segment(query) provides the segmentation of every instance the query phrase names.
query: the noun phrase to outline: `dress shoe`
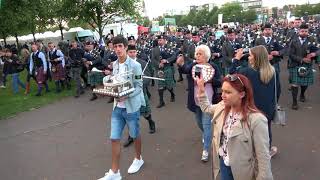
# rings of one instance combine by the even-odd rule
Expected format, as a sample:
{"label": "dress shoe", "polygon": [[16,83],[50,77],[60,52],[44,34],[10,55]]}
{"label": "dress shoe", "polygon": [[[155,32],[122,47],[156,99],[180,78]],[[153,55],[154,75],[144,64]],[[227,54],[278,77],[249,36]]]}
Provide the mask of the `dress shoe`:
{"label": "dress shoe", "polygon": [[128,147],[129,146],[134,142],[133,138],[132,138],[129,136],[127,140],[123,145],[124,147]]}
{"label": "dress shoe", "polygon": [[163,102],[159,104],[156,108],[161,108],[165,106],[165,103]]}

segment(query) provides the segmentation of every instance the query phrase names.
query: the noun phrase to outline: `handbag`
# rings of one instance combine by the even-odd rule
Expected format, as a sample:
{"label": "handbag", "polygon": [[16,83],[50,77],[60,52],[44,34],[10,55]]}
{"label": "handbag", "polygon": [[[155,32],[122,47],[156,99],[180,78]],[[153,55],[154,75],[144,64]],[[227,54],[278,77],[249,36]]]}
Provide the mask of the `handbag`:
{"label": "handbag", "polygon": [[286,112],[278,105],[277,100],[277,81],[276,79],[277,77],[275,72],[275,106],[276,104],[275,109],[275,111],[273,121],[276,124],[278,124],[283,126],[286,125]]}

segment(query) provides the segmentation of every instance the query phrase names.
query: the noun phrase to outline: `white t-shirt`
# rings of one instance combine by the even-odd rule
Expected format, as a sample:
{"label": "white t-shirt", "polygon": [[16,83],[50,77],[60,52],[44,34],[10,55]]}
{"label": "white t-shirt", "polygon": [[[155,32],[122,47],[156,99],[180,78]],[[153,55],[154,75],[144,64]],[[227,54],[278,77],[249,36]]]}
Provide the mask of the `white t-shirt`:
{"label": "white t-shirt", "polygon": [[[124,63],[120,64],[122,63],[119,63],[119,73],[118,71],[119,74],[127,72],[126,71],[126,67]],[[125,105],[124,101],[120,102],[118,102],[117,105],[117,107],[122,108],[126,108]]]}

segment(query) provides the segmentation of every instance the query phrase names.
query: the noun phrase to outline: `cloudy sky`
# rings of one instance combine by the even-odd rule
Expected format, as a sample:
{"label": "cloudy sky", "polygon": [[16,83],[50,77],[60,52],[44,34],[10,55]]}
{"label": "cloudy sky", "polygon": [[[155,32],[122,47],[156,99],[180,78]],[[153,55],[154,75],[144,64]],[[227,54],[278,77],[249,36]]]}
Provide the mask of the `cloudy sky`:
{"label": "cloudy sky", "polygon": [[[163,14],[166,10],[175,9],[185,9],[182,7],[184,7],[192,5],[199,5],[207,3],[215,3],[219,5],[222,4],[228,1],[218,0],[144,0],[146,5],[147,11],[147,15],[152,18],[152,17],[156,17]],[[308,2],[311,3],[320,3],[320,0],[263,0],[263,6],[274,7],[276,6],[281,7],[286,4],[303,4]]]}

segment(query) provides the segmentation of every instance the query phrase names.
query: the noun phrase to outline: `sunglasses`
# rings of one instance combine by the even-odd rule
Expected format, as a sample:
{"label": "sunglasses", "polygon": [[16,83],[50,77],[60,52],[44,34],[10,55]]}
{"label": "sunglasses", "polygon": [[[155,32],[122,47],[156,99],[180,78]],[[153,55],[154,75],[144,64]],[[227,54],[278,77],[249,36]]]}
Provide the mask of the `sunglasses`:
{"label": "sunglasses", "polygon": [[241,79],[238,75],[234,75],[228,74],[227,76],[226,74],[226,79],[227,77],[229,81],[233,82],[237,80],[239,80],[243,87],[245,87],[245,86]]}

